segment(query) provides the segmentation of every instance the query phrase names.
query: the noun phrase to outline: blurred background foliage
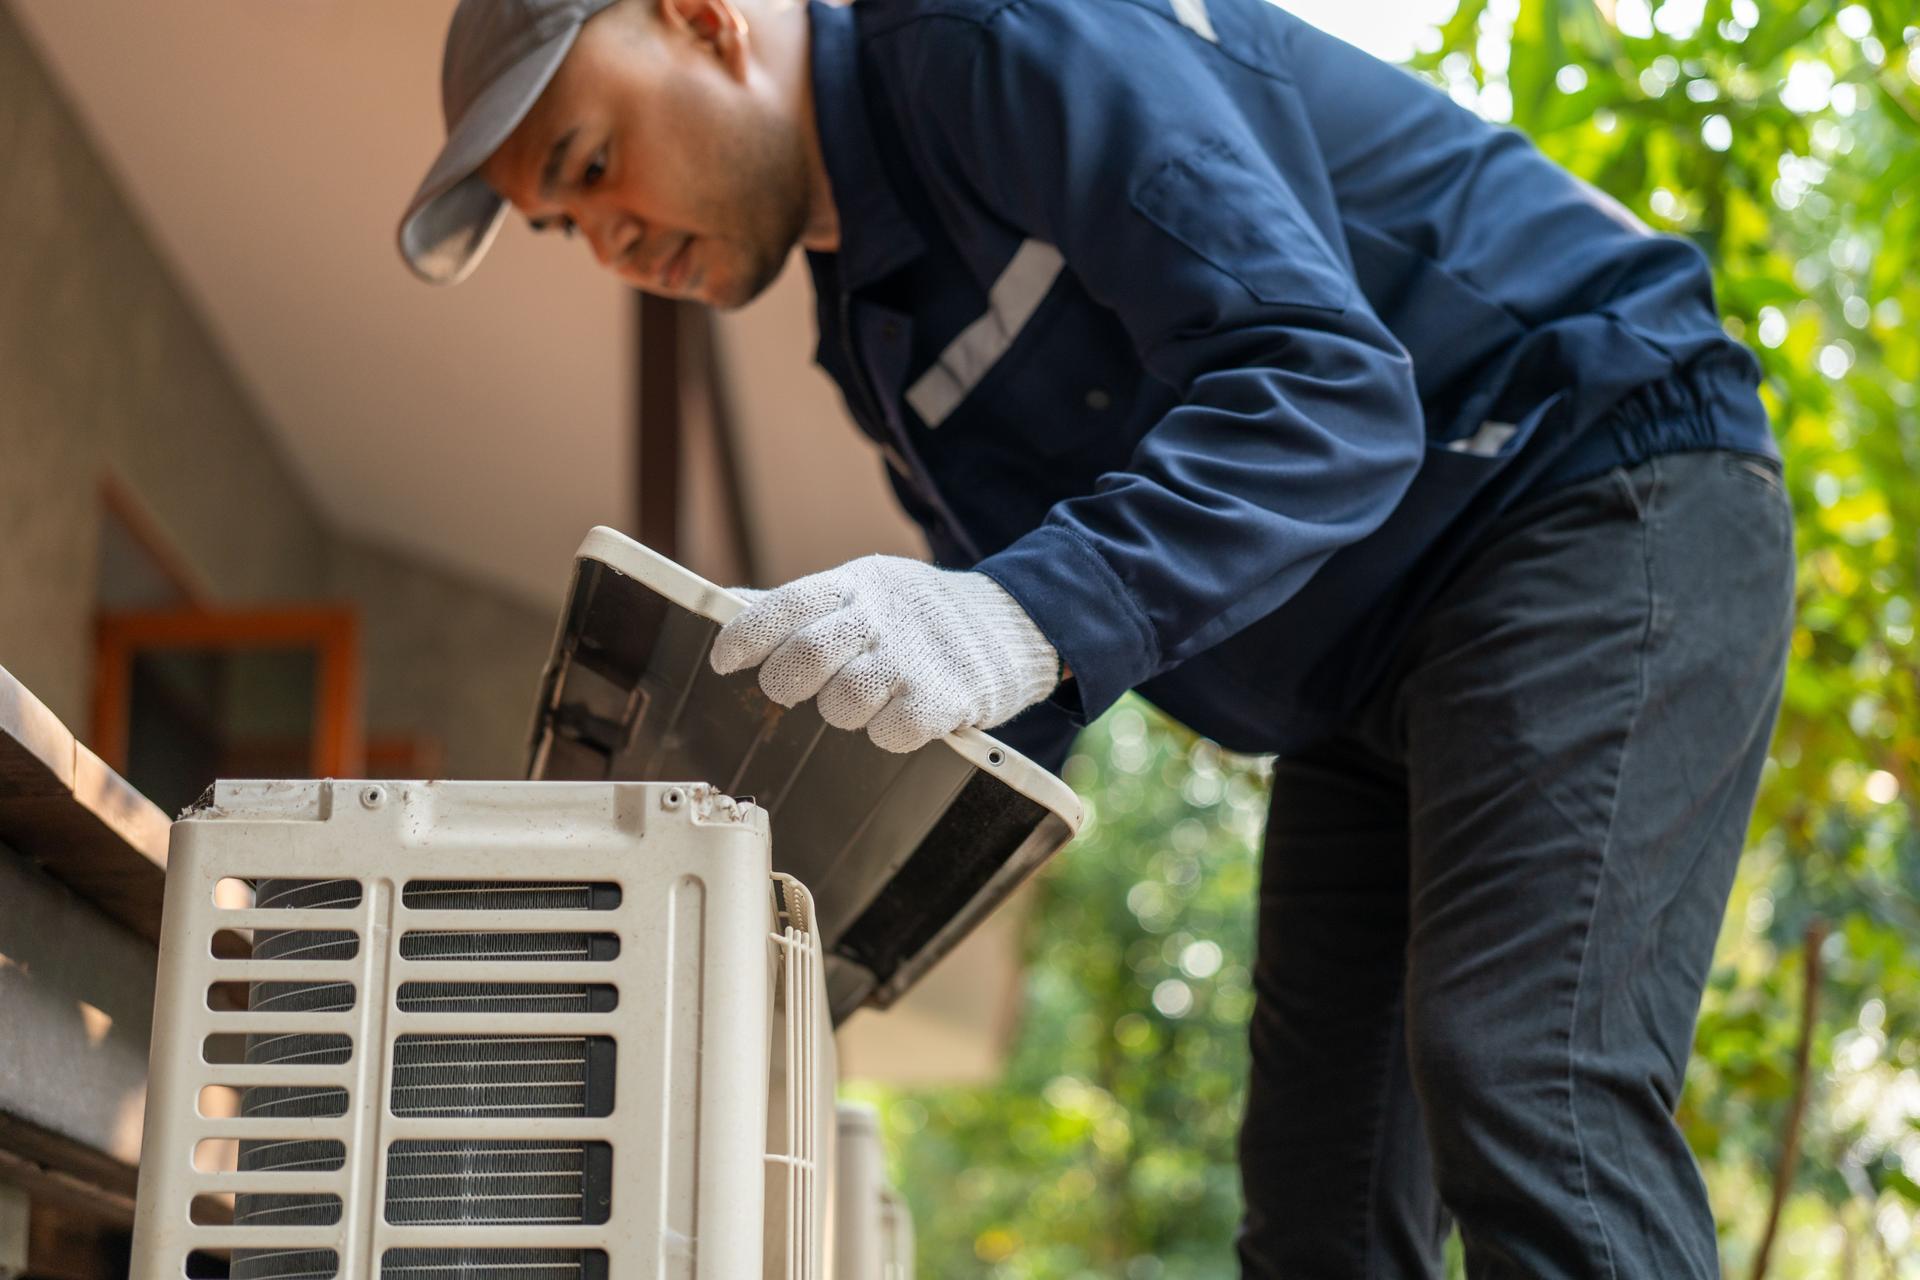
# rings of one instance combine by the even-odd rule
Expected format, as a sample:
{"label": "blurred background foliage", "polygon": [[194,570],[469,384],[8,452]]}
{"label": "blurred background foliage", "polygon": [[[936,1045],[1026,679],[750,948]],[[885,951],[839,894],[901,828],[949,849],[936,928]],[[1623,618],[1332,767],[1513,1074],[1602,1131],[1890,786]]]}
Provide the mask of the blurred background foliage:
{"label": "blurred background foliage", "polygon": [[[1920,578],[1920,13],[1911,0],[1803,3],[1780,0],[1463,0],[1423,41],[1413,66],[1464,105],[1513,126],[1658,229],[1689,237],[1714,260],[1727,327],[1759,353],[1795,504],[1800,542],[1800,613],[1785,709],[1703,1011],[1681,1119],[1708,1175],[1728,1276],[1751,1276],[1773,1212],[1783,1138],[1793,1129],[1799,1145],[1766,1272],[1775,1277],[1920,1277],[1920,829],[1920,702],[1915,612]],[[1232,759],[1129,700],[1083,736],[1067,774],[1090,808],[1087,833],[1038,880],[1029,917],[1024,1011],[1004,1079],[995,1087],[882,1094],[897,1173],[917,1215],[923,1275],[1031,1280],[1231,1276],[1238,1191],[1232,1156],[1244,1068],[1252,910],[1265,784],[1261,762]],[[1793,1122],[1808,974],[1814,975],[1803,1116]]]}

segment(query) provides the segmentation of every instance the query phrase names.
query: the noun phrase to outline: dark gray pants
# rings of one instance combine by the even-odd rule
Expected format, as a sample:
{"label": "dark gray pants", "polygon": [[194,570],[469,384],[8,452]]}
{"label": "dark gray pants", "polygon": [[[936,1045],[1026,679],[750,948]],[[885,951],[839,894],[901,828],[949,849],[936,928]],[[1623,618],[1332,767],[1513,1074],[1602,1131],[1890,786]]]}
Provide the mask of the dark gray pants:
{"label": "dark gray pants", "polygon": [[1437,1276],[1448,1221],[1459,1222],[1473,1278],[1719,1280],[1714,1227],[1699,1173],[1673,1119],[1701,996],[1778,706],[1790,623],[1793,567],[1791,513],[1770,462],[1723,452],[1665,456],[1537,499],[1511,514],[1417,626],[1394,677],[1347,734],[1277,764],[1261,888],[1251,1080],[1240,1153],[1248,1208],[1239,1251],[1246,1276],[1317,1280]]}

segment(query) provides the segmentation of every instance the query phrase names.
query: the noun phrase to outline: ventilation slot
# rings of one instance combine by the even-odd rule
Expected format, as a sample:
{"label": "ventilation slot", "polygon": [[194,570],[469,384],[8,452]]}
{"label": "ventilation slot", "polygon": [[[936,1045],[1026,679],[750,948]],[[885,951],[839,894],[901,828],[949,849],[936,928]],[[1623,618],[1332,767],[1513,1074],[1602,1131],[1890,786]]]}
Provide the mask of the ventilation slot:
{"label": "ventilation slot", "polygon": [[609,984],[516,984],[408,982],[401,985],[396,996],[399,1009],[415,1013],[461,1013],[481,1010],[492,1013],[596,1014],[612,1012],[618,1005],[617,989]]}
{"label": "ventilation slot", "polygon": [[620,907],[622,893],[617,883],[521,882],[430,880],[408,881],[403,890],[403,904],[407,909],[447,911],[570,910],[610,911]]}
{"label": "ventilation slot", "polygon": [[619,957],[619,936],[612,933],[508,933],[453,931],[413,931],[401,936],[400,957],[410,960],[465,961],[490,963],[513,962],[573,962],[608,963]]}
{"label": "ventilation slot", "polygon": [[[189,1254],[185,1266],[184,1275],[187,1280],[227,1280],[231,1273],[228,1258],[208,1252],[195,1251]],[[332,1250],[310,1250],[291,1255],[301,1267],[297,1274],[310,1280],[331,1280],[338,1275],[338,1255]]]}
{"label": "ventilation slot", "polygon": [[271,930],[222,929],[215,931],[211,941],[211,955],[224,959],[259,959],[296,960],[320,958],[351,959],[358,955],[358,936],[350,931],[338,930],[299,931],[298,939],[292,945],[281,942],[285,931]]}
{"label": "ventilation slot", "polygon": [[397,1249],[387,1251],[382,1258],[381,1280],[515,1280],[608,1280],[608,1255],[597,1250],[423,1249]]}
{"label": "ventilation slot", "polygon": [[267,1255],[263,1250],[257,1257],[271,1259],[274,1270],[266,1271],[255,1269],[262,1265],[259,1260],[243,1261],[243,1253],[236,1250],[231,1271],[208,1270],[191,1274],[239,1278],[246,1275],[269,1275],[287,1280],[330,1280],[338,1275],[338,1256],[333,1250],[280,1250]]}
{"label": "ventilation slot", "polygon": [[611,1199],[612,1146],[604,1142],[570,1143],[529,1141],[462,1142],[408,1141],[395,1143],[387,1154],[386,1221],[396,1225],[490,1224],[600,1225],[608,1221]]}
{"label": "ventilation slot", "polygon": [[[335,1195],[255,1194],[238,1198],[243,1202],[231,1210],[231,1224],[236,1227],[281,1227],[291,1222],[316,1225],[332,1225],[339,1222],[342,1212],[341,1199]],[[228,1209],[218,1196],[202,1196],[193,1201],[193,1221],[199,1225],[221,1225],[226,1221]]]}
{"label": "ventilation slot", "polygon": [[239,1033],[214,1033],[203,1040],[203,1060],[210,1064],[232,1064],[250,1062],[270,1062],[281,1065],[326,1066],[346,1064],[352,1058],[352,1041],[344,1034],[247,1035]]}
{"label": "ventilation slot", "polygon": [[395,1041],[391,1108],[394,1115],[405,1118],[489,1117],[493,1118],[604,1117],[610,1114],[614,1095],[615,1043],[608,1037],[560,1037],[404,1036]]}
{"label": "ventilation slot", "polygon": [[[238,1169],[238,1143],[229,1139],[205,1139],[196,1144],[193,1161],[196,1170],[209,1173],[233,1172]],[[315,1150],[314,1158],[296,1165],[284,1164],[278,1167],[286,1172],[332,1172],[341,1169],[345,1162],[345,1144],[337,1140],[321,1140],[310,1144]]]}
{"label": "ventilation slot", "polygon": [[351,982],[320,983],[304,982],[259,982],[251,983],[224,981],[210,984],[207,995],[208,1009],[219,1010],[243,1008],[258,1013],[296,1012],[343,1012],[353,1009],[356,990]]}
{"label": "ventilation slot", "polygon": [[362,905],[362,889],[359,881],[347,879],[315,880],[278,879],[242,880],[227,878],[218,883],[215,894],[216,904],[225,907],[244,907],[250,905],[259,910],[348,910]]}

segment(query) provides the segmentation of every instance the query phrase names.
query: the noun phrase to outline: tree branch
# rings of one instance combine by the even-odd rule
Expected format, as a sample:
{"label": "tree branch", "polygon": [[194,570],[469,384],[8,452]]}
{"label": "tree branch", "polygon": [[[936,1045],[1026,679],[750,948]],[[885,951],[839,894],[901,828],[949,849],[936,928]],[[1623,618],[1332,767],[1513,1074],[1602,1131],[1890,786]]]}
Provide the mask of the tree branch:
{"label": "tree branch", "polygon": [[1810,1091],[1811,1060],[1822,971],[1821,949],[1830,929],[1824,920],[1816,918],[1808,925],[1803,938],[1804,989],[1795,1066],[1795,1088],[1784,1125],[1767,1221],[1755,1257],[1750,1280],[1764,1280],[1777,1231],[1798,1161],[1802,1125]]}

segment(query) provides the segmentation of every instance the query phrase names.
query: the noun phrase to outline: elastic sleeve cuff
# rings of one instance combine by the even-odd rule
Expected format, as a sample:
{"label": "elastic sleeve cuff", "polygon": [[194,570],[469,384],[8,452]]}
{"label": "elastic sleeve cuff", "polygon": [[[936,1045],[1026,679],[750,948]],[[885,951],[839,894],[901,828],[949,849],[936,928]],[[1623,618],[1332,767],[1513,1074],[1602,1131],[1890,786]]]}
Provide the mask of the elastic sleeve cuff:
{"label": "elastic sleeve cuff", "polygon": [[1081,723],[1095,718],[1132,687],[1150,677],[1159,665],[1159,645],[1148,619],[1107,561],[1087,539],[1060,525],[1049,522],[973,567],[1006,589],[1047,637],[1073,676],[1050,700]]}

